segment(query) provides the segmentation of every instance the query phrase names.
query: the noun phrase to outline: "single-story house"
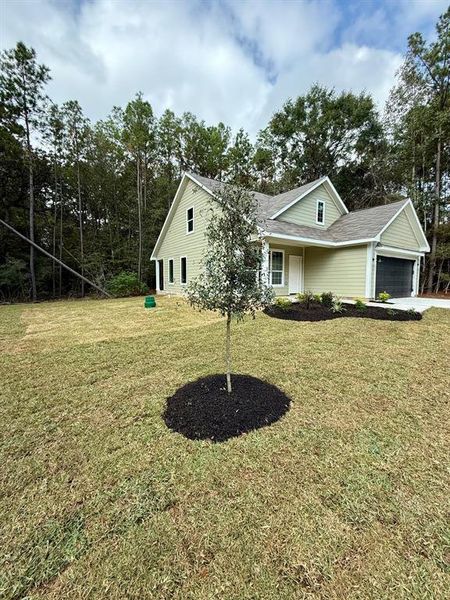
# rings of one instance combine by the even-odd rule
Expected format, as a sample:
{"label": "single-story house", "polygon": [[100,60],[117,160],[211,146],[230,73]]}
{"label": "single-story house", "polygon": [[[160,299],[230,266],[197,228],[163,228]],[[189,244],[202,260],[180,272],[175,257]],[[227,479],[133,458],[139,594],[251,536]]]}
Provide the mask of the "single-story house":
{"label": "single-story house", "polygon": [[[415,296],[418,292],[420,263],[429,246],[412,203],[409,199],[352,212],[348,210],[329,178],[323,177],[295,189],[273,196],[252,191],[257,201],[263,240],[264,266],[276,295],[287,295],[309,290],[316,293],[331,291],[340,296],[373,299],[382,291],[387,291],[393,297]],[[211,199],[221,183],[192,173],[185,173],[182,179],[151,256],[156,265],[157,292],[180,294],[190,279],[198,275],[207,241],[205,235]]]}

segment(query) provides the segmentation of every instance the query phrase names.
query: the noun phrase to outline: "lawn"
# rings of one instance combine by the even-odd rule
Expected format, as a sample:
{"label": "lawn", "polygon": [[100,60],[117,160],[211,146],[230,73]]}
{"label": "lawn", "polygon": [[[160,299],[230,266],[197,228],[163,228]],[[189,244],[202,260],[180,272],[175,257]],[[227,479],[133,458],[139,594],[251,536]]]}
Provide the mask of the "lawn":
{"label": "lawn", "polygon": [[450,311],[432,309],[418,322],[392,322],[347,318],[315,323],[283,321],[261,314],[234,327],[234,371],[263,378],[281,388],[292,400],[291,409],[276,423],[222,443],[191,441],[169,430],[162,419],[166,398],[191,379],[223,371],[223,321],[212,314],[194,312],[178,299],[160,299],[156,309],[144,310],[142,299],[76,301],[0,307],[0,528],[1,534],[0,595],[6,598],[205,599],[281,599],[304,598],[409,599],[446,598],[450,595],[449,484],[449,361]]}

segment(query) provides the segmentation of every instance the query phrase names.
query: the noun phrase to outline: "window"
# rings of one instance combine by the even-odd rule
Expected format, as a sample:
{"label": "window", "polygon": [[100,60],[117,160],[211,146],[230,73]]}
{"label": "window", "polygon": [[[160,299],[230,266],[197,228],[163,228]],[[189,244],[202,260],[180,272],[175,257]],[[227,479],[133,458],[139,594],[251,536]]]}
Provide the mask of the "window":
{"label": "window", "polygon": [[270,282],[272,286],[284,286],[284,252],[279,250],[270,250]]}
{"label": "window", "polygon": [[174,284],[174,261],[173,259],[169,259],[168,264],[168,283],[170,284]]}
{"label": "window", "polygon": [[325,204],[323,201],[319,200],[317,201],[316,218],[316,223],[319,224],[324,224],[325,218]]}
{"label": "window", "polygon": [[187,209],[187,234],[192,233],[194,230],[194,208],[192,207]]}
{"label": "window", "polygon": [[180,283],[182,284],[186,284],[187,282],[187,258],[185,257],[181,257],[180,260]]}

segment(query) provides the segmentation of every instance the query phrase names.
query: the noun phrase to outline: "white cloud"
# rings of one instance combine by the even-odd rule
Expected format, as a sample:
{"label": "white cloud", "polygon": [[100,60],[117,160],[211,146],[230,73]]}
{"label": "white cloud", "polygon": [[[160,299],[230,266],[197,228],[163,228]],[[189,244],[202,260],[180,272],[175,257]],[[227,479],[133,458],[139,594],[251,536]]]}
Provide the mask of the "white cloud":
{"label": "white cloud", "polygon": [[[388,45],[389,23],[379,4],[368,14],[347,25],[345,16],[336,4],[329,0],[322,2],[242,2],[238,0],[205,3],[198,0],[187,2],[149,2],[142,0],[95,0],[71,4],[46,0],[3,0],[1,47],[12,47],[20,39],[37,50],[39,61],[50,66],[53,79],[48,92],[57,103],[76,97],[92,120],[105,117],[114,105],[124,105],[140,89],[159,115],[167,106],[178,113],[190,111],[209,122],[222,121],[236,129],[242,126],[254,134],[286,99],[304,92],[315,82],[346,89],[370,91],[381,105],[385,100],[402,56]],[[420,2],[408,14],[408,24],[413,28],[420,21],[434,22],[440,8],[437,0],[432,9],[425,10]],[[373,33],[383,31],[385,47],[372,43]],[[406,4],[400,3],[398,19],[406,11]],[[341,32],[342,42],[335,42],[338,28]]]}

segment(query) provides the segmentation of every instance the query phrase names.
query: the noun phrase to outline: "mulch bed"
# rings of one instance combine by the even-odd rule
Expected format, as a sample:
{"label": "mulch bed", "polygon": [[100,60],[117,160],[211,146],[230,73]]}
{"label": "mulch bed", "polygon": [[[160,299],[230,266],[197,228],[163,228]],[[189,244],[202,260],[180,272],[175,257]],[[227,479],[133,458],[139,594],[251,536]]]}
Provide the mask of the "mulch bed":
{"label": "mulch bed", "polygon": [[232,394],[226,392],[226,376],[221,374],[216,374],[189,383],[178,389],[174,395],[167,399],[167,406],[163,416],[166,425],[172,430],[180,433],[191,440],[203,440],[208,439],[214,442],[222,442],[245,433],[268,425],[277,421],[289,410],[290,400],[280,389],[259,379],[244,375],[232,375]]}
{"label": "mulch bed", "polygon": [[417,321],[422,319],[422,314],[379,307],[368,306],[364,309],[359,309],[353,304],[343,303],[344,311],[340,313],[334,313],[329,309],[318,303],[311,304],[310,308],[305,308],[304,303],[294,303],[287,309],[282,309],[274,305],[269,307],[264,312],[268,315],[280,319],[302,321],[319,321],[328,320],[346,317],[352,317],[394,321]]}

